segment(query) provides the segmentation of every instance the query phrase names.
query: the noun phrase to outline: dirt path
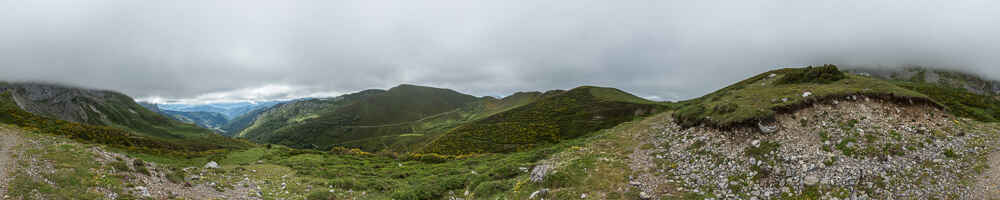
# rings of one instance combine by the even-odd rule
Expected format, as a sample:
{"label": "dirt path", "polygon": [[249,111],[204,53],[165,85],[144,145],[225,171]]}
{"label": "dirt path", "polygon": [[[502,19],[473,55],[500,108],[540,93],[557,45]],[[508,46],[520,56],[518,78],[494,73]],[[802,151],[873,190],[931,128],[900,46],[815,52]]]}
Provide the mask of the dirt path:
{"label": "dirt path", "polygon": [[992,152],[988,158],[987,166],[991,166],[983,172],[980,176],[978,182],[975,187],[974,199],[1000,199],[1000,152]]}
{"label": "dirt path", "polygon": [[11,155],[12,153],[12,149],[20,142],[20,138],[11,130],[7,128],[0,127],[0,198],[5,199],[6,192],[8,179],[8,170],[11,168],[13,163]]}

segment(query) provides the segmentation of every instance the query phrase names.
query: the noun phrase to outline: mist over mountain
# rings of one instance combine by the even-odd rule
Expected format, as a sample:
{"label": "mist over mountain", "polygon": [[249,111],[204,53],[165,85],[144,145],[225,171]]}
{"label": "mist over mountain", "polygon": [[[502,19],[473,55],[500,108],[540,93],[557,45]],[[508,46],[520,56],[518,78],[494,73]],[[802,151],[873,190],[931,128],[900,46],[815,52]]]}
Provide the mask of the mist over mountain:
{"label": "mist over mountain", "polygon": [[483,2],[341,1],[332,2],[300,1],[237,3],[187,0],[141,4],[126,1],[106,0],[81,4],[63,0],[5,1],[0,6],[14,11],[0,13],[0,22],[10,27],[0,30],[0,65],[3,70],[0,80],[42,80],[89,87],[111,89],[142,99],[155,97],[203,102],[285,99],[339,95],[371,88],[385,89],[403,83],[455,89],[476,96],[501,96],[520,91],[564,89],[585,85],[599,85],[623,89],[644,97],[665,100],[691,99],[727,85],[731,82],[773,68],[828,64],[897,66],[911,64],[960,70],[994,79],[1000,78],[996,65],[1000,31],[996,26],[998,1],[924,1],[901,3],[888,0],[860,0],[809,2],[787,1],[566,1],[487,1]]}

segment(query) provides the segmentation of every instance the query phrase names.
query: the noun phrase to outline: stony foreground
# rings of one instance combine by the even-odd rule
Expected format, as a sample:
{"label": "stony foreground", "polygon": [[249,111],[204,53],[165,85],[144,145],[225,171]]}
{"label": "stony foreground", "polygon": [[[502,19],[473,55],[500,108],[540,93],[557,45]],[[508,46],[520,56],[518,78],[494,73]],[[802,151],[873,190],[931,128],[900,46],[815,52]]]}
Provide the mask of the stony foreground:
{"label": "stony foreground", "polygon": [[661,124],[642,134],[632,156],[631,167],[636,174],[629,183],[640,188],[647,197],[654,198],[671,191],[696,194],[703,198],[742,199],[773,199],[783,197],[808,197],[826,199],[979,199],[975,189],[978,180],[976,175],[988,168],[986,163],[995,142],[996,129],[982,124],[955,118],[937,109],[924,106],[904,106],[856,97],[857,101],[831,102],[804,109],[791,114],[780,115],[773,124],[761,124],[762,128],[777,126],[777,132],[763,134],[756,127],[725,131],[708,128],[683,129],[667,119]]}

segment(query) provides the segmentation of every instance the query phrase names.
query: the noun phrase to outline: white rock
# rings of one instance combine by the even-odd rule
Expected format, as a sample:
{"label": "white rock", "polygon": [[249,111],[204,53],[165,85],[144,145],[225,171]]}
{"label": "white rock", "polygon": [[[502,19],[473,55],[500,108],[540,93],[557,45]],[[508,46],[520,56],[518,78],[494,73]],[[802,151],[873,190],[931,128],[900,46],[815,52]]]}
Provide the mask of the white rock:
{"label": "white rock", "polygon": [[142,196],[145,197],[151,197],[151,195],[148,189],[149,188],[147,188],[143,186],[139,186],[134,189]]}
{"label": "white rock", "polygon": [[646,200],[648,199],[652,199],[652,196],[647,193],[643,191],[639,194],[640,199]]}
{"label": "white rock", "polygon": [[544,163],[536,166],[532,169],[531,174],[529,179],[533,182],[537,183],[542,181],[544,178],[549,172],[553,167],[550,163]]}
{"label": "white rock", "polygon": [[215,169],[220,168],[219,164],[218,163],[214,161],[211,161],[207,163],[204,167],[204,168],[209,169]]}
{"label": "white rock", "polygon": [[530,194],[529,199],[535,199],[538,194],[539,194],[540,190],[538,191],[536,191]]}
{"label": "white rock", "polygon": [[751,143],[751,145],[755,147],[759,147],[760,143],[760,141],[758,140],[752,140]]}
{"label": "white rock", "polygon": [[768,77],[771,78],[775,77],[778,75],[773,73],[771,74],[769,74]]}
{"label": "white rock", "polygon": [[807,91],[808,92],[804,92],[802,95],[802,97],[808,97],[812,95],[812,93]]}
{"label": "white rock", "polygon": [[581,198],[587,198],[588,197],[586,193],[582,194],[581,193]]}
{"label": "white rock", "polygon": [[773,133],[777,131],[777,126],[770,126],[764,125],[759,122],[757,123],[758,127],[762,133],[769,134],[769,133]]}
{"label": "white rock", "polygon": [[815,176],[809,175],[804,178],[804,184],[810,186],[817,184],[819,182],[819,178]]}

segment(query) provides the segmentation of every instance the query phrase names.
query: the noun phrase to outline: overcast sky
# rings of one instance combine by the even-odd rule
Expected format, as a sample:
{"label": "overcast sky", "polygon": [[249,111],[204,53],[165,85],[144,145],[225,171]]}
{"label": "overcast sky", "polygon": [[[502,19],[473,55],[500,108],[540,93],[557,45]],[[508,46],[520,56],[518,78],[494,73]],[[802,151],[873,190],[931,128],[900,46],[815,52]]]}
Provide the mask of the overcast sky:
{"label": "overcast sky", "polygon": [[958,68],[1000,79],[1000,1],[888,1],[884,0],[774,1],[746,0],[725,1],[619,0],[499,0],[495,1],[373,0],[262,1],[244,0],[221,1],[199,0],[143,1],[123,0],[0,0],[0,79],[11,81],[44,81],[115,90],[144,99],[183,99],[194,101],[285,98],[307,96],[329,96],[371,88],[387,88],[404,83],[450,88],[474,95],[504,96],[517,91],[567,89],[582,85],[617,87],[644,97],[672,100],[696,97],[752,75],[777,67],[824,63],[880,65],[918,64]]}

